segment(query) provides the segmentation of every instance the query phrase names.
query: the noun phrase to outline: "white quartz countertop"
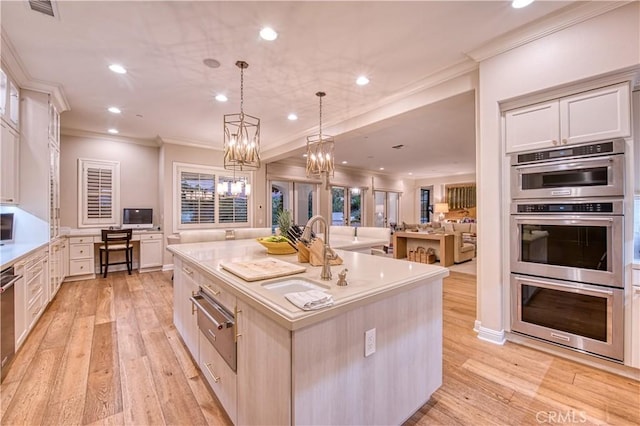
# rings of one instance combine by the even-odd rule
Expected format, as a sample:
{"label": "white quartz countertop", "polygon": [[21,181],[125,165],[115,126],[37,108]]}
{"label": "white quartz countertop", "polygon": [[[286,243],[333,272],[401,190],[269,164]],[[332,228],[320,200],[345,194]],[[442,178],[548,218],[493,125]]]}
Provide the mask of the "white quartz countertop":
{"label": "white quartz countertop", "polygon": [[[212,277],[217,284],[244,301],[289,330],[299,329],[363,305],[375,302],[415,287],[431,280],[439,280],[449,275],[449,270],[442,267],[417,263],[343,250],[336,250],[345,263],[332,266],[332,281],[320,280],[321,266],[315,267],[307,263],[301,264],[307,267],[306,272],[290,276],[290,278],[306,278],[326,288],[326,292],[332,294],[334,301],[333,306],[314,311],[303,311],[291,303],[282,295],[265,288],[261,284],[287,279],[287,277],[258,281],[247,282],[220,267],[220,262],[246,261],[269,257],[267,250],[254,240],[231,240],[227,241],[169,245],[167,249],[183,260],[193,265],[201,272]],[[347,286],[336,286],[338,274],[344,268],[348,269]],[[298,265],[297,254],[272,257]]]}
{"label": "white quartz countertop", "polygon": [[38,249],[48,245],[48,240],[43,242],[15,243],[10,243],[0,246],[0,262],[1,264],[0,269],[4,269],[18,262]]}

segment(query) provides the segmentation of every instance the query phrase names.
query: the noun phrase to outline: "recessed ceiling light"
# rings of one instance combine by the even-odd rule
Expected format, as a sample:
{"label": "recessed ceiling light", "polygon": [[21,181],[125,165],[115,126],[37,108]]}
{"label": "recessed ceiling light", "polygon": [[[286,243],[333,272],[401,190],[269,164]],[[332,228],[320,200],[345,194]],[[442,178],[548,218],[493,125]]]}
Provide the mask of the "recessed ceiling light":
{"label": "recessed ceiling light", "polygon": [[413,175],[413,173],[411,172],[407,173],[410,175]]}
{"label": "recessed ceiling light", "polygon": [[384,170],[384,167],[380,167],[379,170],[382,170],[380,171]]}
{"label": "recessed ceiling light", "polygon": [[512,7],[517,9],[526,7],[527,6],[531,4],[534,0],[513,0],[512,3]]}
{"label": "recessed ceiling light", "polygon": [[215,99],[220,102],[225,102],[229,99],[223,94],[219,94],[215,96]]}
{"label": "recessed ceiling light", "polygon": [[113,134],[118,134],[119,132],[118,130],[114,128],[110,128],[109,130],[108,128],[108,133]]}
{"label": "recessed ceiling light", "polygon": [[121,110],[117,107],[110,107],[109,106],[108,111],[115,114],[120,114],[121,112]]}
{"label": "recessed ceiling light", "polygon": [[127,70],[122,66],[118,64],[111,64],[109,67],[110,70],[116,73],[121,74],[126,74],[127,72]]}
{"label": "recessed ceiling light", "polygon": [[348,164],[348,161],[344,160],[340,163],[344,164]]}
{"label": "recessed ceiling light", "polygon": [[294,121],[298,119],[298,116],[296,114],[292,113],[290,113],[287,118],[289,119],[287,120]]}
{"label": "recessed ceiling light", "polygon": [[356,84],[362,86],[366,85],[369,83],[369,79],[366,76],[362,75],[363,76],[359,76],[356,81]]}
{"label": "recessed ceiling light", "polygon": [[260,30],[260,35],[264,40],[271,41],[275,40],[278,36],[277,32],[273,29],[269,27],[265,27]]}
{"label": "recessed ceiling light", "polygon": [[306,158],[308,155],[306,153],[302,155],[302,156]]}
{"label": "recessed ceiling light", "polygon": [[220,62],[212,58],[207,58],[203,60],[203,64],[208,67],[213,69],[218,68],[221,66]]}

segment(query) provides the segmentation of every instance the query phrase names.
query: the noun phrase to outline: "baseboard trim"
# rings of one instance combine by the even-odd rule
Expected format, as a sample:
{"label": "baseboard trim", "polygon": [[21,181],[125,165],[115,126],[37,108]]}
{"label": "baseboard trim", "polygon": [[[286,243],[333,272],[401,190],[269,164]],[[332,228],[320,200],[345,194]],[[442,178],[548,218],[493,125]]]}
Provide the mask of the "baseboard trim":
{"label": "baseboard trim", "polygon": [[173,271],[174,269],[174,265],[172,264],[167,264],[162,266],[162,270],[163,272],[168,271]]}
{"label": "baseboard trim", "polygon": [[498,331],[484,327],[482,327],[480,321],[476,320],[474,325],[474,329],[478,334],[478,338],[481,340],[498,345],[504,345],[506,341],[505,331],[503,330]]}

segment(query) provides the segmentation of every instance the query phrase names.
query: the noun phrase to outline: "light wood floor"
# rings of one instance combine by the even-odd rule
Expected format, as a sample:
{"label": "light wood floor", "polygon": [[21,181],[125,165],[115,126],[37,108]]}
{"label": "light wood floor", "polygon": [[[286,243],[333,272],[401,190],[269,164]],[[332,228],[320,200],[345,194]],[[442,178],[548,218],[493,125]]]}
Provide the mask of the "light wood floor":
{"label": "light wood floor", "polygon": [[[33,425],[100,424],[111,425],[208,424],[217,425],[230,423],[185,349],[172,323],[172,300],[171,273],[126,274],[113,272],[105,279],[65,283],[19,352],[7,377],[0,387],[0,424],[5,425]],[[428,424],[509,425],[570,423],[640,425],[640,383],[511,343],[501,346],[480,341],[472,330],[475,314],[475,276],[452,272],[444,287],[444,384],[406,425]]]}

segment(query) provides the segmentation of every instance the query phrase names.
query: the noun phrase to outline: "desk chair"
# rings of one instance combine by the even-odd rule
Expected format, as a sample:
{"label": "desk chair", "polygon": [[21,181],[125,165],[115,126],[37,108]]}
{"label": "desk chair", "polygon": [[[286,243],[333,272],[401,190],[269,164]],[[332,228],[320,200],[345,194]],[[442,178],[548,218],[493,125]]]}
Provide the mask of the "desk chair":
{"label": "desk chair", "polygon": [[[99,247],[100,253],[100,272],[102,275],[102,269],[104,266],[104,272],[103,277],[106,278],[109,265],[113,265],[126,264],[129,275],[131,276],[133,255],[133,247],[131,243],[132,235],[132,229],[127,229],[125,230],[102,230],[101,232],[103,244]],[[125,261],[117,262],[109,262],[109,256],[111,252],[116,252],[119,251],[125,251]]]}

